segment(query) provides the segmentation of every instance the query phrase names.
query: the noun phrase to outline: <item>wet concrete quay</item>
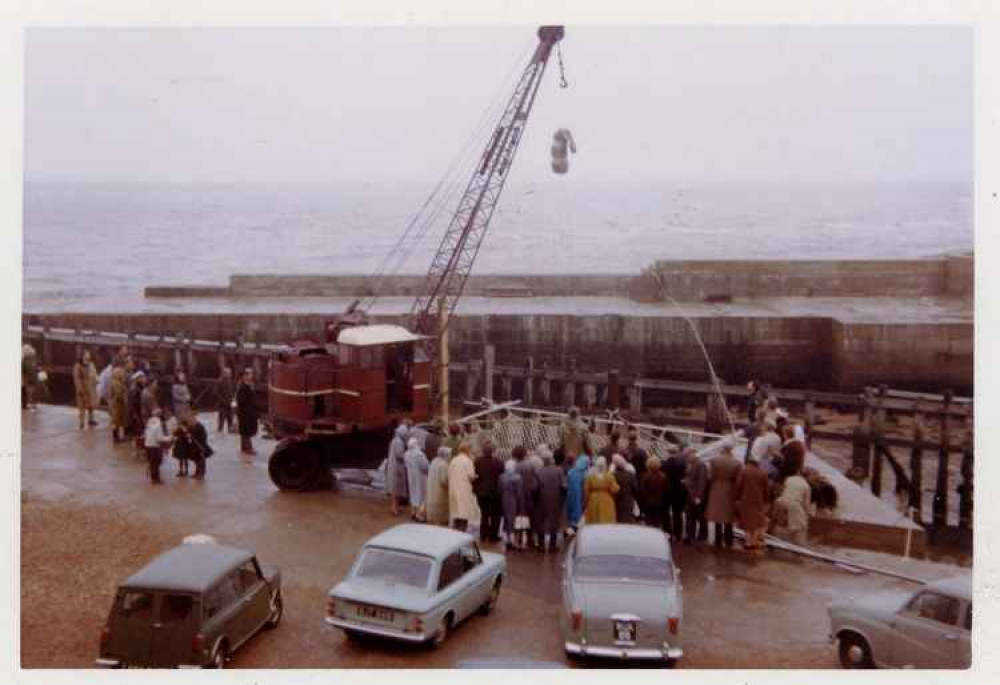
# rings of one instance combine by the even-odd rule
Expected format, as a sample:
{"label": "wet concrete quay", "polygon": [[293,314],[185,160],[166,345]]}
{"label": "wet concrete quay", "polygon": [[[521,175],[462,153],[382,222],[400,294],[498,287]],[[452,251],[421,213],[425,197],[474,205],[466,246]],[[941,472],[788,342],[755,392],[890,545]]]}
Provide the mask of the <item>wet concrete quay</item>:
{"label": "wet concrete quay", "polygon": [[[45,406],[22,414],[21,658],[23,667],[90,668],[96,656],[98,637],[117,583],[190,533],[207,533],[224,542],[254,548],[262,561],[282,568],[286,613],[278,630],[261,633],[235,654],[233,668],[454,667],[464,660],[503,658],[565,663],[558,629],[561,563],[559,556],[522,552],[508,554],[508,572],[498,609],[488,617],[473,617],[460,626],[440,650],[401,648],[394,643],[352,642],[323,623],[326,590],[346,573],[358,548],[367,538],[404,519],[389,516],[387,501],[378,493],[352,488],[303,494],[279,493],[267,476],[266,457],[274,442],[255,440],[260,454],[252,465],[239,461],[237,436],[216,433],[213,415],[201,415],[214,449],[205,482],[175,477],[176,461],[164,459],[164,485],[154,486],[146,478],[144,461],[136,457],[131,445],[112,445],[105,415],[99,414],[101,427],[80,431],[71,408]],[[860,575],[777,552],[753,560],[740,551],[718,553],[711,549],[678,545],[674,549],[686,597],[681,633],[685,655],[680,668],[836,668],[838,661],[827,637],[826,605],[831,601],[886,590],[910,590],[913,585],[876,575]],[[951,567],[913,561],[909,573],[930,579],[959,571]]]}

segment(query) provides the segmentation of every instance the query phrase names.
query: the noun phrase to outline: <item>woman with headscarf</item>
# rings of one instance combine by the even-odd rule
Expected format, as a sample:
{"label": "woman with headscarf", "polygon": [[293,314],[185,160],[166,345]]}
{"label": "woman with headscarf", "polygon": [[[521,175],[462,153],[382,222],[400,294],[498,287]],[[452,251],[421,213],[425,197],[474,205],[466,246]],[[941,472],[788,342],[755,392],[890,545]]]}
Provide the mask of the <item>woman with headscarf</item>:
{"label": "woman with headscarf", "polygon": [[619,492],[620,488],[614,476],[608,472],[607,463],[605,457],[598,457],[591,472],[587,476],[585,482],[585,500],[586,504],[585,517],[586,524],[616,523],[615,495]]}
{"label": "woman with headscarf", "polygon": [[411,519],[418,521],[424,520],[424,506],[426,497],[427,481],[429,466],[426,456],[419,446],[419,441],[415,436],[408,439],[408,448],[404,455],[404,459],[408,490],[409,501],[411,509]]}
{"label": "woman with headscarf", "polygon": [[507,549],[520,548],[521,544],[517,539],[517,531],[515,526],[520,512],[524,510],[524,495],[521,476],[517,472],[516,463],[512,458],[504,462],[504,470],[499,479],[499,485],[501,501],[503,530]]}
{"label": "woman with headscarf", "polygon": [[520,515],[526,516],[529,522],[529,545],[538,548],[538,542],[537,517],[535,513],[539,485],[534,462],[528,457],[526,449],[520,444],[512,449],[512,457],[516,464],[516,469],[522,480],[522,488],[524,492],[524,510],[519,512]]}
{"label": "woman with headscarf", "polygon": [[633,466],[619,453],[612,453],[612,471],[619,488],[615,496],[616,522],[630,524],[636,522],[635,513],[638,484]]}
{"label": "woman with headscarf", "polygon": [[474,464],[469,454],[470,450],[468,443],[462,443],[456,456],[452,458],[448,466],[448,483],[449,515],[453,529],[461,531],[466,531],[470,521],[476,518],[478,509],[474,495],[473,482],[476,478]]}
{"label": "woman with headscarf", "polygon": [[171,388],[171,392],[174,409],[174,414],[182,419],[186,417],[191,408],[191,401],[192,397],[189,387],[186,382],[186,375],[178,370]]}
{"label": "woman with headscarf", "polygon": [[557,550],[557,540],[562,518],[564,493],[566,489],[566,476],[562,468],[556,464],[553,453],[547,449],[539,451],[544,466],[538,471],[539,493],[536,511],[538,519],[538,531],[542,548],[552,551]]}
{"label": "woman with headscarf", "polygon": [[440,446],[429,466],[428,471],[425,502],[425,508],[426,522],[437,525],[448,525],[449,520],[448,472],[448,468],[451,455],[451,449],[445,446]]}
{"label": "woman with headscarf", "polygon": [[391,512],[394,517],[399,514],[399,506],[406,502],[407,490],[407,477],[405,465],[405,459],[407,432],[406,424],[400,424],[396,429],[393,439],[390,443],[386,464],[386,474],[385,483],[386,493],[391,497]]}
{"label": "woman with headscarf", "polygon": [[585,503],[585,482],[590,465],[590,460],[585,454],[581,454],[576,459],[572,467],[567,474],[567,492],[565,504],[569,529],[568,534],[574,534],[583,515]]}

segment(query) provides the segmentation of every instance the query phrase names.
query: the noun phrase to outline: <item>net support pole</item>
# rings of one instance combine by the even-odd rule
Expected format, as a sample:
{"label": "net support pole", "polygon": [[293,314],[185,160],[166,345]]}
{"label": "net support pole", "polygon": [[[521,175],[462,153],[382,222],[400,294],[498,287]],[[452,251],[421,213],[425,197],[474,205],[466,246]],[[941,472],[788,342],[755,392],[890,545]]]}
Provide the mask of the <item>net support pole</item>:
{"label": "net support pole", "polygon": [[440,373],[439,379],[440,411],[442,425],[449,426],[449,405],[450,401],[449,384],[449,356],[448,333],[448,318],[449,314],[445,296],[438,300],[439,308],[439,352],[438,356]]}

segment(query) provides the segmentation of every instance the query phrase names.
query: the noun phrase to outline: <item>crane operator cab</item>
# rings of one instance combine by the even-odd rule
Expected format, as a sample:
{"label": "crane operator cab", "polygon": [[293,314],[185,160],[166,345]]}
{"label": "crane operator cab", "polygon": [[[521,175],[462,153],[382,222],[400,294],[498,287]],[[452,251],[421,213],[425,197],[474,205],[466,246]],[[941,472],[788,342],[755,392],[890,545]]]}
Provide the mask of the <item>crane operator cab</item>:
{"label": "crane operator cab", "polygon": [[269,389],[270,411],[275,432],[279,438],[330,435],[380,429],[408,418],[418,421],[426,420],[430,413],[430,363],[423,346],[424,336],[416,335],[401,326],[383,324],[371,325],[345,325],[332,323],[327,327],[326,342],[298,341],[273,357],[269,366]]}

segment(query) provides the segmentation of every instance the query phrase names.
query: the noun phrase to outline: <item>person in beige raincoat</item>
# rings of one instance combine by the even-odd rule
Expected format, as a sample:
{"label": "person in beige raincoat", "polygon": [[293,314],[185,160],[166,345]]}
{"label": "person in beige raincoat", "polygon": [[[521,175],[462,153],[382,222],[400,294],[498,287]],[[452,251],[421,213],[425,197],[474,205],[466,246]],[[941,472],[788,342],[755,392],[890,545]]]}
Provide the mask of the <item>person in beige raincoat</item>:
{"label": "person in beige raincoat", "polygon": [[472,483],[476,478],[474,463],[469,455],[469,447],[467,443],[463,443],[459,448],[457,455],[452,458],[448,466],[448,482],[449,514],[452,526],[458,530],[465,531],[470,520],[477,518],[478,510]]}
{"label": "person in beige raincoat", "polygon": [[84,430],[85,422],[90,426],[97,426],[98,422],[94,418],[94,409],[97,403],[97,389],[98,375],[90,355],[89,351],[84,351],[73,366],[73,377],[75,393],[75,399],[79,414],[79,428]]}

